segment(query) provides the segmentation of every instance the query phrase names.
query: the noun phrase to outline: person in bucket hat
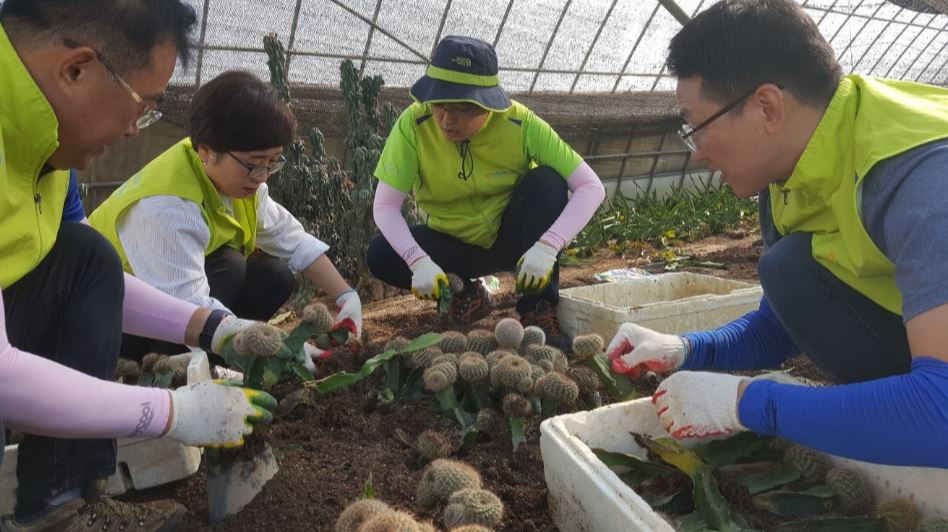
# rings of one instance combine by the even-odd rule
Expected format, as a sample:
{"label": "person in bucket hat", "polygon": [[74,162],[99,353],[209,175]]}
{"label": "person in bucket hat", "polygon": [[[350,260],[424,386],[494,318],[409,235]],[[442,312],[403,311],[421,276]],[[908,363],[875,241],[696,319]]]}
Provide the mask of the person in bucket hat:
{"label": "person in bucket hat", "polygon": [[[411,290],[418,298],[438,300],[448,271],[464,278],[465,288],[453,297],[450,314],[454,322],[469,323],[487,315],[490,297],[477,277],[501,271],[515,271],[517,291],[521,294],[516,307],[524,325],[539,325],[547,334],[547,343],[568,350],[570,341],[560,332],[554,309],[558,302],[558,255],[590,219],[605,197],[604,189],[596,173],[547,123],[509,96],[500,85],[497,56],[491,44],[471,37],[447,36],[438,43],[426,72],[409,90],[414,102],[401,114],[387,140],[374,174],[379,180],[374,202],[374,218],[381,232],[368,247],[367,260],[370,272],[385,283]],[[424,223],[409,227],[400,210],[410,192],[424,215]]]}

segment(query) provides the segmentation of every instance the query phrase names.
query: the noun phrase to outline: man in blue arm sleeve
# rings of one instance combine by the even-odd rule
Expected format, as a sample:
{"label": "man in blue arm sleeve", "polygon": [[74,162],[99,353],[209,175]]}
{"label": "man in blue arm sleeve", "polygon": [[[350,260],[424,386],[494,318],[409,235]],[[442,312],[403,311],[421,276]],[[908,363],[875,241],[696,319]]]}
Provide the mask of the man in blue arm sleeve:
{"label": "man in blue arm sleeve", "polygon": [[[683,120],[681,139],[741,197],[759,196],[765,251],[757,267],[764,294],[760,309],[718,329],[679,336],[661,334],[627,322],[607,347],[615,371],[635,375],[643,369],[675,373],[664,381],[652,399],[668,433],[677,438],[724,435],[743,430],[780,436],[836,455],[885,464],[948,467],[948,297],[948,277],[944,273],[948,250],[948,212],[943,205],[948,187],[948,88],[855,75],[843,76],[832,49],[800,5],[784,0],[723,0],[695,17],[671,40],[667,67],[677,78],[677,96]],[[694,370],[767,368],[802,353],[826,371],[837,385],[815,388]]]}

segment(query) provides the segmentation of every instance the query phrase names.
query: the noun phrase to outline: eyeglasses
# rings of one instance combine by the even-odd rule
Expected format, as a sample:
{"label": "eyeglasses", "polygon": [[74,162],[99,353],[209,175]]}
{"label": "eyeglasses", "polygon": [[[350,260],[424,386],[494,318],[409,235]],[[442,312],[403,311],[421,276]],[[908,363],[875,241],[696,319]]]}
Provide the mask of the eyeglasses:
{"label": "eyeglasses", "polygon": [[[117,73],[110,63],[97,49],[87,46],[95,53],[98,60],[115,80],[125,89],[139,106],[145,106],[144,110],[136,122],[136,127],[140,130],[145,128],[160,120],[162,116],[161,112],[151,104],[146,104],[139,94],[120,76]],[[71,39],[64,39],[64,45],[69,48],[77,48],[85,46]]]}
{"label": "eyeglasses", "polygon": [[[758,85],[749,90],[738,98],[723,107],[708,118],[693,128],[686,123],[682,125],[678,132],[679,136],[684,144],[692,151],[697,151],[698,147],[694,137],[696,133],[736,107],[757,91]],[[783,90],[783,85],[778,85],[779,89]]]}
{"label": "eyeglasses", "polygon": [[261,181],[282,169],[286,162],[285,157],[281,154],[275,162],[258,166],[251,165],[243,161],[232,153],[228,151],[225,153],[235,160],[242,166],[248,170],[248,178],[253,181]]}

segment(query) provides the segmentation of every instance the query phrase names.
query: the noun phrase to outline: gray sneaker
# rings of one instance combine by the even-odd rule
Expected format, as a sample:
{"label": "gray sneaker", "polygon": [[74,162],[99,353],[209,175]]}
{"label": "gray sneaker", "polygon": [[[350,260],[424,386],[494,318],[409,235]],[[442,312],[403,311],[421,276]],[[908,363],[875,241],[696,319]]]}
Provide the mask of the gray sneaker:
{"label": "gray sneaker", "polygon": [[26,522],[18,522],[13,515],[4,516],[0,529],[4,532],[72,532],[108,531],[163,532],[173,530],[187,512],[184,506],[172,500],[162,500],[132,504],[119,501],[106,497],[99,497],[90,501],[78,498],[60,505],[48,507],[45,511]]}

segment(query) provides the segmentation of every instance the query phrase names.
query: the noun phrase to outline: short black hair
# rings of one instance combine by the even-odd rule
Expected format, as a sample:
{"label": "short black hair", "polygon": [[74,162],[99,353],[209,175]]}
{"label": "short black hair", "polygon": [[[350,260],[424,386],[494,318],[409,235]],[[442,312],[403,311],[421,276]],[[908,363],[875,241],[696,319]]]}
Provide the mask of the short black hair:
{"label": "short black hair", "polygon": [[781,85],[803,103],[815,107],[825,107],[837,89],[841,75],[841,69],[831,46],[820,33],[818,28],[802,7],[789,0],[722,0],[696,16],[682,28],[669,44],[668,70],[678,78],[700,76],[703,80],[702,95],[720,103],[730,101],[764,83]]}
{"label": "short black hair", "polygon": [[0,20],[12,37],[40,39],[61,44],[65,38],[97,49],[121,75],[147,67],[150,63],[152,50],[158,45],[172,40],[182,64],[186,66],[190,57],[189,35],[197,20],[194,10],[180,0],[4,0],[0,6]]}
{"label": "short black hair", "polygon": [[281,99],[277,89],[246,71],[226,71],[200,87],[191,100],[189,119],[189,132],[194,146],[205,145],[217,152],[236,151],[252,151],[268,149],[289,144],[296,135],[296,119],[288,104]]}

